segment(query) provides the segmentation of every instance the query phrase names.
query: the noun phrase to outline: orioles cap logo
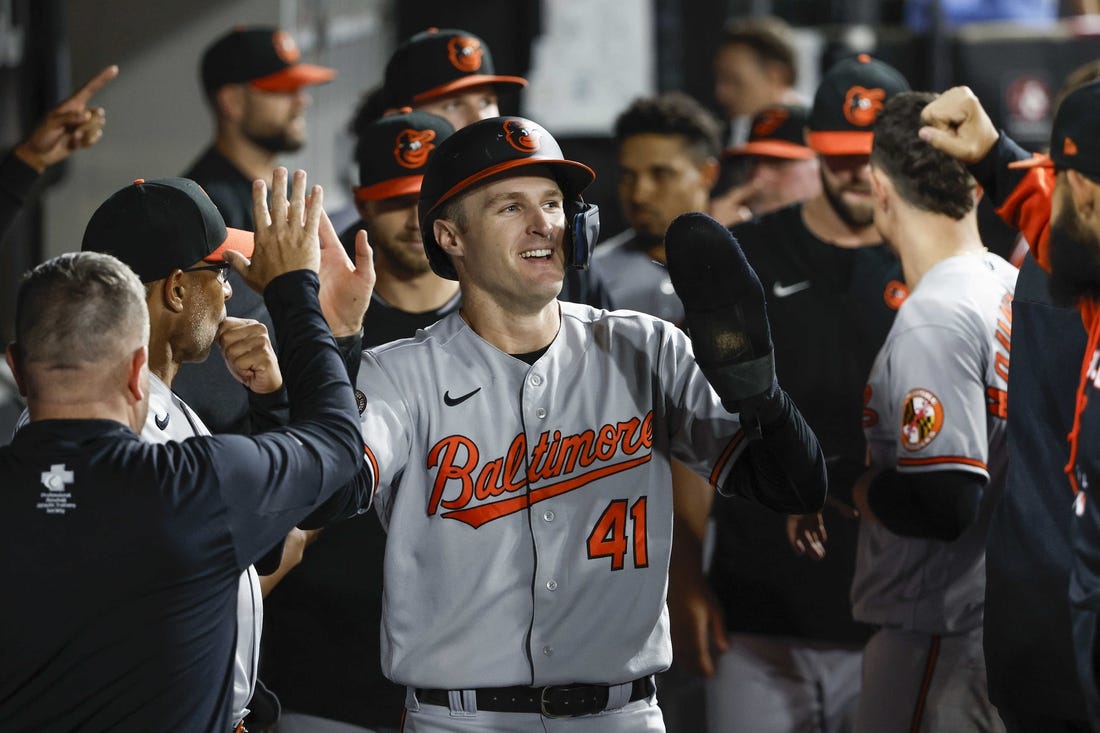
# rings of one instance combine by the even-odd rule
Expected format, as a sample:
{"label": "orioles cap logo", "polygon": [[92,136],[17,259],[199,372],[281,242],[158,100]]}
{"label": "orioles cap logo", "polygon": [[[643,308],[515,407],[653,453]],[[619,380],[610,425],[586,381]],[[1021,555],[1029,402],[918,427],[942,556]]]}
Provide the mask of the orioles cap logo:
{"label": "orioles cap logo", "polygon": [[1074,156],[1078,154],[1078,148],[1075,142],[1070,137],[1066,137],[1063,144],[1063,154],[1067,156]]}
{"label": "orioles cap logo", "polygon": [[883,108],[885,97],[885,91],[880,88],[867,89],[861,86],[853,86],[847,91],[843,109],[845,119],[851,124],[861,127],[868,127],[872,125]]}
{"label": "orioles cap logo", "polygon": [[278,57],[287,64],[293,64],[299,61],[300,56],[300,52],[293,39],[286,31],[280,30],[274,31],[273,38],[272,38],[274,49]]}
{"label": "orioles cap logo", "polygon": [[528,126],[517,120],[509,120],[504,123],[505,138],[510,146],[523,153],[531,153],[539,150],[542,131],[538,127]]}
{"label": "orioles cap logo", "polygon": [[786,109],[778,108],[767,110],[760,115],[757,120],[752,129],[751,134],[753,138],[765,138],[771,135],[785,122],[789,119],[790,115]]}
{"label": "orioles cap logo", "polygon": [[910,391],[904,396],[901,420],[901,441],[904,448],[910,451],[916,451],[931,443],[943,428],[944,412],[942,404],[936,395],[929,390],[917,388]]}
{"label": "orioles cap logo", "polygon": [[424,167],[430,152],[435,148],[433,141],[436,136],[436,132],[430,129],[426,130],[419,130],[408,128],[398,133],[395,143],[394,154],[396,162],[404,168],[413,169]]}
{"label": "orioles cap logo", "polygon": [[448,41],[448,57],[452,65],[460,71],[467,73],[475,72],[481,68],[483,55],[483,51],[480,43],[477,39],[465,36],[457,36]]}

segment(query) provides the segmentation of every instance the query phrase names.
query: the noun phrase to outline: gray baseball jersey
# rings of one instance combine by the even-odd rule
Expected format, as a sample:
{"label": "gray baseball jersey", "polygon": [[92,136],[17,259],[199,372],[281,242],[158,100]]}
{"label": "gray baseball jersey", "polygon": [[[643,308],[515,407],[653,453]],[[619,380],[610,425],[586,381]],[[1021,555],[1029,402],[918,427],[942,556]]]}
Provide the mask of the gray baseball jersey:
{"label": "gray baseball jersey", "polygon": [[[248,713],[247,706],[254,691],[259,659],[260,638],[263,622],[263,600],[257,572],[252,565],[241,576],[238,588],[237,611],[237,635],[233,677],[232,720],[237,723]],[[149,410],[140,436],[143,440],[153,443],[181,442],[191,437],[211,434],[200,418],[154,374],[150,373],[150,385]]]}
{"label": "gray baseball jersey", "polygon": [[934,634],[962,632],[982,625],[985,537],[990,513],[1003,488],[1007,458],[1005,447],[1008,367],[1010,354],[1011,306],[1017,271],[997,255],[984,253],[948,258],[929,270],[903,305],[873,365],[865,394],[864,425],[871,464],[909,473],[949,469],[976,472],[987,479],[977,522],[953,542],[897,536],[875,521],[862,521],[852,593],[853,617],[866,623]]}
{"label": "gray baseball jersey", "polygon": [[681,324],[685,316],[683,305],[673,286],[666,267],[652,258],[645,247],[639,242],[633,230],[628,229],[600,244],[593,252],[591,268],[605,284],[612,302],[616,308],[636,311],[656,316],[676,324]]}
{"label": "gray baseball jersey", "polygon": [[721,486],[744,445],[738,417],[727,412],[695,363],[689,340],[679,329],[660,319],[633,313],[600,311],[581,305],[560,302],[561,328],[546,352],[530,366],[483,341],[455,312],[412,338],[365,351],[357,382],[366,455],[375,475],[375,505],[388,531],[381,644],[383,671],[396,682],[420,688],[467,689],[490,686],[625,682],[669,667],[671,655],[665,598],[672,531],[672,500],[669,460],[674,457]]}
{"label": "gray baseball jersey", "polygon": [[[252,565],[240,577],[237,604],[237,635],[233,679],[234,685],[231,714],[234,724],[243,719],[248,712],[247,705],[253,694],[257,677],[259,654],[259,643],[263,622],[263,601],[258,574]],[[146,442],[162,444],[172,441],[181,442],[189,438],[211,434],[201,419],[160,379],[150,372],[148,413],[140,435]],[[29,422],[29,413],[25,408],[16,423],[16,432]]]}

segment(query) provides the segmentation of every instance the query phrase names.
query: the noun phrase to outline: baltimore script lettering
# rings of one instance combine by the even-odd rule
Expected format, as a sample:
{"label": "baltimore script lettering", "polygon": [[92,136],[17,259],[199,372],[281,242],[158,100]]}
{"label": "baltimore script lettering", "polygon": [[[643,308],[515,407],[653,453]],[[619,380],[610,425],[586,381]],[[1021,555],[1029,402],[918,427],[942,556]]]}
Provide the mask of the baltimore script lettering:
{"label": "baltimore script lettering", "polygon": [[[427,508],[428,515],[434,515],[442,506],[442,517],[456,519],[476,528],[494,519],[521,511],[534,504],[579,488],[593,481],[642,465],[650,460],[653,437],[653,414],[651,410],[643,419],[639,417],[566,436],[557,430],[543,432],[531,452],[529,462],[525,460],[528,448],[525,434],[520,433],[512,441],[506,455],[480,464],[480,452],[474,440],[463,435],[452,435],[439,440],[428,453],[427,468],[438,468]],[[567,477],[525,493],[471,506],[471,500],[481,502],[508,494],[516,494],[529,484]],[[451,499],[443,499],[445,489],[457,483],[458,494]],[[574,474],[579,467],[583,472]]]}

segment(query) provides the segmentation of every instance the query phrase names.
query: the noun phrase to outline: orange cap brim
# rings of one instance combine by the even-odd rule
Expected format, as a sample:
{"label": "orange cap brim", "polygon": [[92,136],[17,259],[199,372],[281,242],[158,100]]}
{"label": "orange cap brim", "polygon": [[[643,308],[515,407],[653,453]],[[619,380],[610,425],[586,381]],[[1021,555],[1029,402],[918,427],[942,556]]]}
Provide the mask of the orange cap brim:
{"label": "orange cap brim", "polygon": [[755,155],[775,158],[795,160],[810,159],[816,156],[815,151],[809,147],[782,140],[759,140],[746,143],[739,147],[729,149],[723,153],[727,156]]}
{"label": "orange cap brim", "polygon": [[507,161],[497,164],[468,177],[456,184],[439,198],[430,211],[438,209],[440,205],[451,199],[458,194],[499,173],[524,166],[537,165],[547,165],[552,169],[556,167],[569,167],[575,169],[574,173],[587,175],[588,180],[581,189],[590,184],[595,178],[595,172],[586,165],[573,161],[554,159],[530,158],[521,158]]}
{"label": "orange cap brim", "polygon": [[1054,161],[1047,155],[1034,153],[1032,158],[1013,162],[1007,166],[1011,169],[1027,169],[1040,167],[1053,169],[1055,166]]}
{"label": "orange cap brim", "polygon": [[221,245],[202,259],[209,262],[223,262],[225,250],[233,250],[240,253],[246,257],[251,258],[254,251],[254,236],[252,232],[227,227],[227,236]]}
{"label": "orange cap brim", "polygon": [[379,200],[415,194],[419,194],[423,179],[422,174],[397,178],[379,182],[366,187],[360,186],[354,189],[355,200],[360,201]]}
{"label": "orange cap brim", "polygon": [[818,153],[825,155],[871,155],[873,143],[873,133],[857,131],[811,131],[807,137],[808,146]]}
{"label": "orange cap brim", "polygon": [[499,84],[514,85],[522,88],[527,86],[527,80],[522,77],[489,75],[469,75],[454,80],[448,83],[414,95],[412,102],[419,104],[429,102],[438,97],[477,86],[492,84]]}
{"label": "orange cap brim", "polygon": [[330,82],[335,78],[337,72],[333,69],[309,64],[296,64],[268,76],[250,81],[251,86],[262,91],[275,92],[290,92],[295,91],[302,87]]}

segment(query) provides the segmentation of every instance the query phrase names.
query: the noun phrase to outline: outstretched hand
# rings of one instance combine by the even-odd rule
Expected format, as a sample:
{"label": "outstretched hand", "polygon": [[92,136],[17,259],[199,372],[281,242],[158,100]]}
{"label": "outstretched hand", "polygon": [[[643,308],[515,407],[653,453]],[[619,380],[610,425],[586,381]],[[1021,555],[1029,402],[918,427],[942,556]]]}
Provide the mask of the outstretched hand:
{"label": "outstretched hand", "polygon": [[320,186],[313,185],[308,205],[306,201],[306,173],[302,170],[295,171],[289,200],[287,196],[287,169],[280,167],[273,172],[270,212],[268,207],[266,185],[261,178],[253,182],[253,210],[255,226],[255,247],[251,261],[239,253],[231,250],[226,252],[226,258],[247,284],[261,294],[273,279],[288,272],[303,269],[318,271],[320,264],[319,226],[323,212],[323,193]]}
{"label": "outstretched hand", "polygon": [[372,252],[365,230],[358,231],[355,238],[355,260],[354,265],[348,256],[327,214],[323,212],[319,229],[320,251],[320,284],[319,299],[323,314],[334,336],[339,337],[353,335],[361,329],[364,315],[369,304],[375,281]]}
{"label": "outstretched hand", "polygon": [[999,133],[978,99],[969,87],[963,86],[950,89],[925,106],[921,114],[921,120],[924,125],[918,132],[920,139],[966,164],[976,163],[984,158],[996,143]]}
{"label": "outstretched hand", "polygon": [[93,146],[101,139],[105,122],[105,110],[101,107],[88,108],[88,102],[97,92],[118,75],[118,66],[113,65],[105,68],[66,99],[53,108],[32,132],[30,136],[16,147],[14,152],[17,157],[41,174],[47,167],[65,159],[76,149]]}

